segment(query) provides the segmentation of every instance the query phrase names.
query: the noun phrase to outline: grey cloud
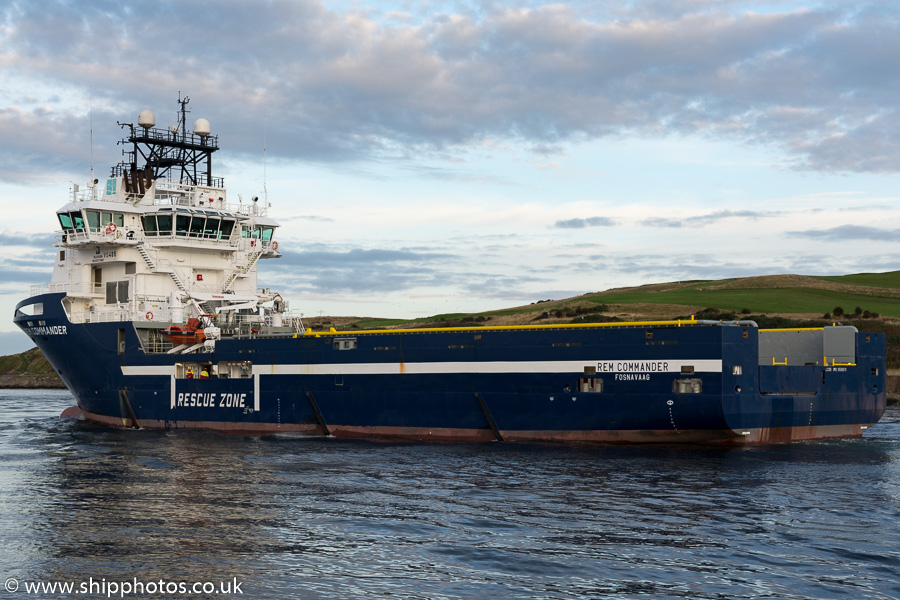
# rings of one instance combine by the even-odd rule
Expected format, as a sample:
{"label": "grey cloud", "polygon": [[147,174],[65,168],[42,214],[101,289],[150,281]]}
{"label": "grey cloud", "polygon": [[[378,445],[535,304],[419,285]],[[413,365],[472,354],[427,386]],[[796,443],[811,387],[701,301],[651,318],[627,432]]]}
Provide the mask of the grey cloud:
{"label": "grey cloud", "polygon": [[608,227],[615,226],[616,222],[612,219],[605,217],[591,217],[587,218],[576,218],[565,220],[556,221],[553,226],[554,228],[565,229],[579,229],[589,227]]}
{"label": "grey cloud", "polygon": [[[27,285],[33,285],[41,283],[47,283],[50,279],[51,274],[50,269],[37,270],[26,268],[22,268],[18,265],[10,265],[8,261],[3,261],[0,265],[0,279],[6,284],[13,283]],[[27,295],[28,290],[22,287],[22,299]]]}
{"label": "grey cloud", "polygon": [[546,282],[549,280],[535,277],[517,277],[491,276],[481,278],[477,281],[471,281],[466,285],[466,289],[473,295],[483,297],[511,299],[525,299],[534,296],[534,292],[523,292],[520,287],[527,284]]}
{"label": "grey cloud", "polygon": [[359,293],[383,293],[425,286],[439,286],[454,282],[454,275],[447,273],[446,265],[455,261],[457,257],[451,254],[405,249],[363,249],[337,250],[321,245],[312,250],[299,252],[285,251],[282,259],[263,263],[260,268],[260,277],[266,281],[283,285],[286,291],[326,293],[344,292]]}
{"label": "grey cloud", "polygon": [[51,247],[56,241],[56,234],[26,234],[15,232],[0,231],[0,246],[11,246],[15,245],[34,246],[43,250]]}
{"label": "grey cloud", "polygon": [[[825,3],[795,11],[753,13],[739,3],[647,2],[610,7],[578,2],[509,8],[495,2],[461,9],[455,3],[437,6],[458,11],[451,16],[427,4],[409,19],[384,19],[374,8],[347,14],[315,0],[276,0],[262,4],[225,0],[217,4],[216,36],[198,36],[194,25],[208,20],[207,3],[159,1],[134,11],[126,5],[56,2],[51,12],[38,3],[12,3],[0,12],[5,68],[10,75],[36,77],[59,88],[82,89],[93,84],[100,117],[127,120],[145,106],[156,110],[161,125],[175,108],[173,93],[189,81],[196,115],[208,118],[231,152],[259,155],[263,144],[262,121],[268,122],[268,151],[274,156],[330,161],[375,158],[402,160],[423,152],[449,152],[490,139],[525,140],[538,153],[548,154],[562,141],[612,135],[698,134],[770,146],[784,154],[789,167],[825,171],[897,172],[900,168],[900,141],[889,134],[900,126],[900,114],[894,107],[900,72],[900,14],[890,3]],[[88,128],[85,120],[36,92],[0,113],[0,155],[12,160],[0,177],[24,178],[52,164],[67,167],[83,160]],[[166,44],[157,43],[161,31],[166,32]]]}
{"label": "grey cloud", "polygon": [[641,225],[649,227],[660,227],[679,228],[685,225],[683,220],[682,220],[659,217],[653,217],[640,221]]}
{"label": "grey cloud", "polygon": [[378,265],[404,263],[422,264],[456,258],[450,254],[406,250],[376,249],[356,249],[344,251],[323,250],[315,250],[296,252],[284,251],[284,257],[279,262],[284,265],[300,265],[310,268],[325,268],[364,265]]}
{"label": "grey cloud", "polygon": [[661,217],[652,217],[640,221],[640,224],[647,227],[659,227],[676,228],[692,226],[703,226],[713,224],[725,219],[736,218],[741,218],[755,220],[762,218],[773,217],[784,214],[776,211],[765,212],[746,210],[723,210],[706,214],[682,218],[684,219]]}
{"label": "grey cloud", "polygon": [[882,242],[900,242],[900,229],[895,229],[891,230],[868,226],[848,225],[844,225],[828,229],[818,230],[794,231],[789,233],[796,236],[832,241],[864,240]]}

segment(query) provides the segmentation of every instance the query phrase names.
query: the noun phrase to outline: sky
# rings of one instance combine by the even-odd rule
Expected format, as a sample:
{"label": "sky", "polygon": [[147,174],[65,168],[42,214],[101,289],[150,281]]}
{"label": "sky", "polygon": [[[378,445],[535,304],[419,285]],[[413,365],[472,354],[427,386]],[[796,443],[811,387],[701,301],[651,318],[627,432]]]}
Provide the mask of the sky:
{"label": "sky", "polygon": [[261,261],[259,283],[282,293],[303,316],[343,315],[409,318],[456,312],[484,311],[644,283],[774,274],[832,275],[900,270],[900,111],[900,5],[893,1],[762,2],[681,0],[559,2],[238,0],[126,2],[2,0],[0,12],[0,269],[0,355],[30,348],[31,343],[12,323],[14,304],[50,278],[58,225],[54,212],[67,202],[73,184],[104,177],[121,158],[119,122],[135,123],[141,109],[154,111],[158,128],[176,124],[179,94],[190,96],[188,121],[205,117],[220,140],[213,173],[224,178],[230,196],[268,198],[283,258]]}

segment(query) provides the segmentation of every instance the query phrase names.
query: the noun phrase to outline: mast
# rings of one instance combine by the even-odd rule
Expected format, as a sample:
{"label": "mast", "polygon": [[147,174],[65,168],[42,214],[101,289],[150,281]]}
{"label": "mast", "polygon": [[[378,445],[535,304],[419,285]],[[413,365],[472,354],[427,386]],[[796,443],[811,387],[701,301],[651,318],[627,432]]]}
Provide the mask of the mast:
{"label": "mast", "polygon": [[183,184],[224,188],[223,179],[212,177],[212,153],[218,150],[218,137],[210,135],[208,120],[199,118],[194,124],[194,131],[189,133],[186,126],[186,117],[190,100],[188,96],[182,97],[179,91],[179,107],[177,124],[169,130],[156,128],[153,113],[149,111],[141,111],[137,128],[131,123],[118,123],[121,128],[129,130],[129,135],[119,143],[131,145],[131,150],[123,150],[124,160],[112,169],[112,177],[128,176],[137,181],[136,173],[142,173],[143,178],[140,182],[149,186],[152,180],[164,178]]}

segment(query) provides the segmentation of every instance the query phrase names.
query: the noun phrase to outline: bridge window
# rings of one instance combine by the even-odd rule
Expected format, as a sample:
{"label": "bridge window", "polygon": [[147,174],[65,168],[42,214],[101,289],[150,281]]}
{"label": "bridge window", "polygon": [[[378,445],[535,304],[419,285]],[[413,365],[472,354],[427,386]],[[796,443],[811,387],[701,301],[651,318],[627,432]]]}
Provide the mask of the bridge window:
{"label": "bridge window", "polygon": [[188,214],[177,214],[175,224],[176,235],[181,236],[187,236],[189,229],[190,231],[191,218]]}
{"label": "bridge window", "polygon": [[218,217],[207,217],[204,230],[204,237],[208,239],[215,239],[218,237],[218,233],[221,221]]}
{"label": "bridge window", "polygon": [[111,224],[121,227],[124,227],[124,213],[101,212],[88,210],[85,213],[88,226],[91,231],[98,231]]}
{"label": "bridge window", "polygon": [[172,232],[172,214],[158,214],[156,217],[158,225],[158,234],[161,236],[171,236]]}
{"label": "bridge window", "polygon": [[235,225],[235,221],[226,219],[222,221],[221,232],[221,237],[228,240],[231,236]]}
{"label": "bridge window", "polygon": [[61,213],[57,215],[60,222],[61,226],[64,231],[70,231],[74,228],[73,223],[72,216],[68,213]]}
{"label": "bridge window", "polygon": [[142,217],[142,223],[145,235],[150,236],[156,236],[158,231],[157,226],[157,221],[155,215],[146,215]]}
{"label": "bridge window", "polygon": [[75,231],[79,232],[84,231],[85,226],[85,222],[83,217],[81,211],[74,211],[69,213],[59,213],[58,216],[61,226],[66,233],[71,233]]}
{"label": "bridge window", "polygon": [[96,211],[85,211],[86,219],[87,217],[88,226],[91,231],[97,231],[101,228],[100,219],[100,213]]}
{"label": "bridge window", "polygon": [[190,231],[190,237],[202,237],[205,225],[206,217],[198,215],[194,215],[191,220]]}

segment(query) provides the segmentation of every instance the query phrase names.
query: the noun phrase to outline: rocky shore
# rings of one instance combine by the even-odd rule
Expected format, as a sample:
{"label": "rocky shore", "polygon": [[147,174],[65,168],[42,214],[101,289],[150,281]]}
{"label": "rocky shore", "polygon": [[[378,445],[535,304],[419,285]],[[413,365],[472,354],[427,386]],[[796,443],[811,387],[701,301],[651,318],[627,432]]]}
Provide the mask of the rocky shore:
{"label": "rocky shore", "polygon": [[888,374],[887,377],[887,405],[895,405],[900,404],[900,375]]}
{"label": "rocky shore", "polygon": [[15,388],[36,390],[43,389],[49,390],[58,389],[65,389],[66,386],[59,377],[52,375],[34,375],[26,373],[11,375],[0,375],[0,389],[6,389]]}
{"label": "rocky shore", "polygon": [[66,389],[64,384],[56,375],[39,375],[24,373],[22,374],[6,374],[0,375],[0,389],[9,389],[13,388],[26,389]]}

